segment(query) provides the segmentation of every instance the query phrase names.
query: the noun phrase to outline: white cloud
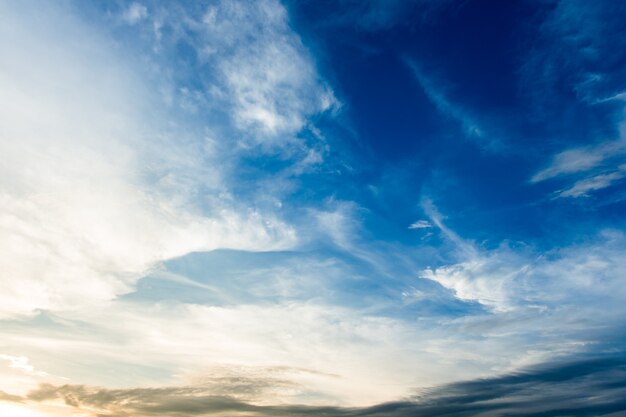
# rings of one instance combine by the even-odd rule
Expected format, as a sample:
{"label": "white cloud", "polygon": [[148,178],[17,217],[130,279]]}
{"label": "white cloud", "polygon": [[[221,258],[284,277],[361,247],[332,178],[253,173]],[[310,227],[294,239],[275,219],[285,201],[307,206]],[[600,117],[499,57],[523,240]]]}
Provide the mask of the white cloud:
{"label": "white cloud", "polygon": [[[35,324],[6,327],[0,332],[3,345],[12,352],[18,347],[36,363],[48,363],[50,373],[62,369],[70,383],[126,387],[219,384],[220,392],[230,392],[243,400],[260,404],[267,403],[364,405],[393,400],[412,393],[418,387],[427,387],[464,378],[485,376],[505,372],[584,349],[591,336],[582,330],[618,323],[623,311],[619,272],[625,266],[619,255],[624,243],[623,237],[606,235],[604,244],[592,249],[588,246],[568,248],[504,280],[498,292],[489,292],[489,281],[523,267],[529,256],[504,247],[486,255],[482,261],[455,265],[456,273],[472,275],[463,295],[465,299],[493,303],[487,306],[498,314],[467,316],[456,318],[401,316],[386,317],[369,314],[363,310],[317,303],[314,299],[286,302],[216,306],[181,304],[173,302],[143,303],[117,300],[108,308],[90,308],[81,310],[79,315],[61,312],[49,317],[53,327]],[[245,380],[263,384],[263,394],[237,390]],[[409,292],[402,295],[418,302],[427,301],[428,294]],[[589,311],[598,311],[598,304],[606,308],[598,314],[590,316]],[[298,279],[298,270],[283,272]],[[481,276],[484,288],[471,281]],[[447,271],[432,271],[440,277]]]}
{"label": "white cloud", "polygon": [[[253,250],[269,250],[288,247],[295,242],[294,230],[279,221],[251,209],[241,209],[223,199],[205,197],[212,205],[205,215],[196,197],[200,186],[209,188],[216,196],[228,193],[221,181],[220,166],[211,163],[220,159],[199,137],[187,142],[180,132],[155,119],[151,114],[159,113],[158,102],[133,68],[125,66],[106,39],[68,15],[48,8],[28,10],[6,4],[1,7],[5,22],[0,29],[0,44],[4,54],[0,79],[0,89],[3,93],[0,103],[0,150],[3,160],[0,170],[0,267],[3,290],[0,296],[0,317],[30,314],[39,309],[56,310],[72,309],[110,300],[132,290],[135,282],[161,261],[195,251],[226,247]],[[31,23],[35,17],[39,23],[35,28]]]}
{"label": "white cloud", "polygon": [[[403,372],[408,362],[431,384],[433,380],[441,380],[427,362],[420,364],[408,358],[409,352],[403,350],[406,329],[402,323],[388,318],[363,316],[359,312],[337,307],[304,303],[277,304],[260,306],[244,305],[225,307],[155,304],[143,306],[117,302],[114,309],[91,308],[82,312],[80,321],[90,323],[91,332],[80,334],[78,323],[71,317],[66,317],[63,335],[40,330],[38,340],[41,344],[31,342],[27,348],[35,357],[62,356],[52,366],[62,367],[74,383],[104,384],[115,387],[178,384],[187,384],[208,379],[233,378],[277,378],[291,383],[287,386],[280,384],[261,398],[245,398],[262,403],[356,404],[371,403],[396,398],[399,386],[408,388],[417,382],[415,373]],[[4,331],[4,343],[10,345],[23,343],[24,331],[14,334]],[[157,383],[152,373],[157,366],[160,377]],[[121,371],[126,376],[122,382],[116,375]],[[91,364],[90,369],[81,368],[82,362]],[[405,364],[400,366],[398,362],[402,357]]]}
{"label": "white cloud", "polygon": [[457,298],[466,301],[473,301],[484,305],[496,312],[505,312],[514,309],[517,300],[513,299],[517,294],[515,294],[516,286],[515,280],[526,274],[529,266],[522,263],[524,262],[513,254],[503,250],[495,256],[480,256],[455,264],[432,269],[427,269],[422,272],[422,277],[437,282],[454,293]]}
{"label": "white cloud", "polygon": [[9,368],[17,369],[29,374],[35,374],[41,376],[45,376],[48,375],[44,372],[35,370],[34,366],[29,363],[29,359],[24,356],[15,356],[3,354],[0,354],[0,360],[4,360],[9,362]]}
{"label": "white cloud", "polygon": [[[332,282],[353,278],[351,270],[338,263],[315,265],[295,256],[292,263],[235,271],[233,276],[215,278],[234,282],[231,288],[222,285],[218,290],[228,293],[232,288],[245,287],[243,298],[234,297],[219,305],[204,305],[116,299],[110,306],[85,306],[77,312],[58,312],[46,317],[48,323],[26,322],[1,327],[2,350],[29,357],[34,364],[47,363],[46,371],[71,378],[70,383],[113,387],[218,384],[222,392],[233,392],[239,398],[257,403],[289,403],[362,405],[394,400],[419,388],[470,377],[474,378],[509,371],[583,349],[591,342],[588,330],[618,322],[624,311],[621,273],[626,267],[623,255],[626,239],[619,233],[606,233],[594,241],[537,256],[531,249],[503,245],[494,251],[461,249],[459,262],[424,272],[422,276],[439,282],[462,300],[479,302],[495,314],[478,314],[455,318],[420,316],[399,306],[431,301],[432,293],[404,288],[390,317],[372,313],[376,300],[361,308],[340,307],[322,303],[329,298],[321,293],[338,291]],[[371,247],[359,248],[359,241],[345,237],[346,250],[357,249],[356,257],[374,253]],[[246,381],[263,384],[263,394],[236,390]],[[213,290],[209,280],[196,284],[183,277],[167,277],[196,286],[194,291]],[[277,297],[279,301],[251,303],[267,294]],[[326,225],[331,229],[345,220],[331,216]]]}
{"label": "white cloud", "polygon": [[441,113],[459,122],[466,136],[473,139],[480,141],[493,148],[496,144],[487,139],[483,130],[472,116],[458,104],[452,102],[445,94],[445,87],[436,84],[435,82],[425,75],[423,71],[415,61],[408,59],[407,63],[409,66],[428,99],[434,104]]}
{"label": "white cloud", "polygon": [[621,165],[617,171],[598,175],[578,181],[571,187],[558,193],[558,196],[563,197],[583,197],[588,196],[590,192],[606,188],[623,179],[626,175],[626,165]]}
{"label": "white cloud", "polygon": [[132,2],[125,11],[122,16],[123,20],[132,25],[137,23],[148,16],[148,12],[147,8],[143,5],[136,2]]}
{"label": "white cloud", "polygon": [[439,229],[447,239],[455,245],[457,249],[463,253],[465,257],[472,259],[477,256],[477,251],[473,244],[465,240],[454,231],[444,224],[444,218],[432,201],[428,198],[424,198],[421,203],[422,208],[424,212],[429,218],[431,223]]}
{"label": "white cloud", "polygon": [[241,129],[255,133],[254,140],[271,141],[284,140],[295,134],[305,126],[307,116],[337,108],[339,104],[332,91],[318,76],[312,58],[297,35],[290,30],[286,8],[276,0],[263,0],[258,2],[220,1],[208,7],[198,27],[198,49],[207,51],[202,58],[218,67],[218,76],[222,83],[219,88],[226,90],[233,109],[234,121]]}
{"label": "white cloud", "polygon": [[555,156],[549,166],[540,171],[531,178],[531,182],[538,182],[553,178],[558,176],[589,171],[601,165],[608,159],[616,155],[626,152],[626,143],[621,139],[616,141],[606,141],[594,146],[579,148],[569,149],[559,153]]}
{"label": "white cloud", "polygon": [[[393,258],[397,264],[410,264],[411,262],[404,259],[403,253],[396,247],[369,239],[362,223],[362,214],[367,210],[354,202],[328,199],[324,210],[320,209],[312,209],[308,211],[316,221],[316,228],[306,237],[313,241],[320,241],[331,244],[343,253],[368,265],[373,273],[394,280],[397,272],[393,268],[399,265],[389,261]],[[303,235],[302,240],[306,239]]]}
{"label": "white cloud", "polygon": [[409,225],[408,229],[417,229],[432,228],[432,225],[426,220],[419,220]]}
{"label": "white cloud", "polygon": [[[165,303],[136,304],[116,301],[114,308],[91,308],[82,312],[80,320],[64,313],[54,317],[61,332],[38,328],[19,331],[2,330],[4,344],[11,346],[30,341],[26,349],[32,358],[57,358],[51,365],[55,368],[62,368],[73,384],[104,385],[115,388],[219,383],[222,391],[235,393],[239,398],[259,404],[283,404],[364,405],[396,400],[401,396],[412,394],[417,387],[428,387],[462,378],[493,374],[495,369],[506,369],[523,359],[532,360],[513,334],[507,339],[497,337],[498,329],[493,324],[476,321],[448,322],[394,318],[370,315],[358,310],[309,302],[276,303],[271,305],[243,305],[220,307]],[[266,385],[262,396],[236,389],[245,380],[254,380]],[[533,346],[537,352],[556,353],[568,343],[560,339],[560,349],[537,342]],[[83,327],[87,322],[91,331],[85,332]],[[486,336],[476,341],[477,333]]]}
{"label": "white cloud", "polygon": [[431,201],[426,198],[422,204],[425,213],[453,246],[453,253],[458,262],[421,271],[421,277],[438,283],[449,290],[460,300],[480,303],[495,314],[532,309],[550,309],[565,301],[582,307],[588,303],[592,306],[618,297],[625,292],[619,285],[622,270],[626,267],[622,252],[626,246],[626,237],[619,232],[605,231],[589,242],[562,248],[557,248],[545,253],[536,253],[529,247],[503,242],[497,249],[485,250],[475,243],[464,239],[443,223],[443,217]]}
{"label": "white cloud", "polygon": [[624,290],[620,285],[621,273],[626,266],[622,252],[626,246],[626,240],[622,234],[609,232],[588,243],[554,250],[542,255],[535,254],[529,249],[515,250],[505,245],[493,251],[477,251],[475,256],[469,257],[458,263],[437,268],[423,270],[421,277],[434,281],[451,290],[458,299],[481,303],[496,314],[519,310],[545,309],[550,310],[563,308],[563,303],[581,310],[601,307],[612,309],[609,315],[615,315],[621,308],[619,298],[625,295]]}
{"label": "white cloud", "polygon": [[534,175],[530,181],[536,183],[554,178],[571,177],[575,179],[574,183],[554,193],[555,198],[573,198],[588,197],[595,191],[608,188],[621,181],[626,175],[626,166],[624,162],[626,157],[626,123],[623,119],[620,123],[620,137],[617,139],[604,141],[592,146],[568,149],[559,153],[552,158],[552,162],[545,168]]}
{"label": "white cloud", "polygon": [[67,382],[69,379],[59,376],[53,375],[35,366],[28,356],[20,355],[0,354],[0,387],[2,387],[2,391],[11,390],[13,394],[22,395],[34,387],[42,383],[62,384]]}
{"label": "white cloud", "polygon": [[[0,370],[0,385],[22,388],[40,383],[39,364],[51,374],[67,375],[75,383],[116,386],[151,386],[219,378],[277,378],[283,381],[263,400],[277,402],[362,404],[393,400],[417,387],[491,373],[569,350],[571,339],[562,337],[562,325],[582,318],[573,308],[552,321],[515,314],[542,306],[609,299],[616,312],[624,295],[617,278],[624,269],[622,237],[593,251],[587,246],[563,250],[554,260],[532,264],[534,258],[504,247],[492,252],[481,250],[444,225],[442,216],[428,200],[422,204],[431,224],[461,249],[459,262],[423,273],[465,299],[482,303],[514,324],[483,316],[449,321],[375,316],[358,310],[319,304],[305,297],[318,292],[315,285],[292,287],[301,278],[308,284],[316,278],[286,267],[266,271],[273,276],[249,291],[297,298],[300,302],[214,306],[120,300],[119,295],[131,291],[139,277],[160,267],[162,261],[194,251],[227,248],[254,250],[289,249],[297,239],[293,229],[271,216],[234,201],[225,178],[218,139],[184,123],[186,134],[171,119],[161,123],[155,115],[163,116],[151,88],[110,50],[107,41],[71,18],[44,10],[38,27],[29,24],[28,15],[1,10],[6,24],[0,27],[0,45],[5,54],[0,73],[0,149],[3,160],[0,169],[0,318],[30,315],[41,309],[53,311],[31,320],[2,321],[0,347],[17,366]],[[245,2],[219,2],[202,17],[207,30],[207,60],[219,52],[219,70],[227,82],[218,88],[234,107],[238,127],[255,142],[295,134],[310,114],[335,106],[332,93],[320,82],[298,39],[289,31],[284,8],[274,1],[262,1],[247,9]],[[319,230],[336,246],[384,273],[392,258],[364,242],[356,204],[330,201],[326,210],[311,211]],[[161,276],[204,291],[212,287],[158,270]],[[540,321],[546,333],[521,343],[519,335],[535,331]],[[246,36],[259,32],[267,37],[262,45],[244,43]],[[308,164],[319,164],[322,156],[307,152]],[[404,296],[423,299],[424,294],[413,291]],[[346,275],[344,271],[334,270],[332,278]],[[288,65],[285,74],[274,65]]]}
{"label": "white cloud", "polygon": [[312,213],[317,221],[317,229],[323,235],[328,236],[333,243],[340,248],[352,252],[356,250],[355,240],[361,228],[361,224],[357,214],[360,207],[353,202],[345,201],[339,201],[331,199],[327,202],[328,210],[314,210]]}
{"label": "white cloud", "polygon": [[[535,183],[555,178],[566,177],[572,177],[576,179],[573,185],[557,192],[556,197],[570,198],[587,197],[592,192],[610,187],[621,180],[626,174],[626,166],[624,162],[626,157],[626,121],[622,119],[619,125],[620,134],[619,138],[605,141],[589,146],[567,149],[555,155],[549,165],[532,176],[530,182]],[[621,94],[611,99],[622,100]]]}

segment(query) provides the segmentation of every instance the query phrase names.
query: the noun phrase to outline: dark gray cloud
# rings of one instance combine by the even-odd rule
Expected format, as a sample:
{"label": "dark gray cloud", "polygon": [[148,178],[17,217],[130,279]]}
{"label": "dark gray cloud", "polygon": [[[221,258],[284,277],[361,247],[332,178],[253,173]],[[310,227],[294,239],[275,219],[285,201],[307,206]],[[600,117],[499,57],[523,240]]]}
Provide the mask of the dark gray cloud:
{"label": "dark gray cloud", "polygon": [[43,385],[23,398],[2,393],[0,399],[12,401],[30,401],[39,402],[60,399],[72,407],[99,409],[97,416],[119,417],[182,416],[236,416],[273,417],[290,416],[364,417],[501,416],[530,415],[537,416],[577,416],[626,415],[626,356],[621,355],[532,367],[522,372],[491,378],[455,383],[420,392],[413,399],[360,408],[283,405],[279,406],[258,406],[241,401],[231,396],[215,395],[214,387],[198,386],[126,389],[113,390],[79,385]]}

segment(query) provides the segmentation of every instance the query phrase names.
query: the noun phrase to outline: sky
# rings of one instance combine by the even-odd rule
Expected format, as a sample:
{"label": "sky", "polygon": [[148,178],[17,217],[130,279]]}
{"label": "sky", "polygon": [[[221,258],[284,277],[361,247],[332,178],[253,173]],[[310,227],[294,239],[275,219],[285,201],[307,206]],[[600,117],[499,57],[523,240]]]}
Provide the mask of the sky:
{"label": "sky", "polygon": [[490,416],[626,416],[626,25],[626,3],[610,0],[189,0],[0,1],[0,417],[305,416],[351,417]]}

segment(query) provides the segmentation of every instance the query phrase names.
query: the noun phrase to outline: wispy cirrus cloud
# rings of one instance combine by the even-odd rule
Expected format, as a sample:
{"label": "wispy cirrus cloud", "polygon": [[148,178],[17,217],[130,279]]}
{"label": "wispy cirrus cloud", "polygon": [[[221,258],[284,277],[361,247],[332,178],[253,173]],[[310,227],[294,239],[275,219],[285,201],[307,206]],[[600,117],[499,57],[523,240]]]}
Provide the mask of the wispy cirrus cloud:
{"label": "wispy cirrus cloud", "polygon": [[398,25],[402,25],[411,20],[416,16],[420,17],[425,21],[436,16],[438,12],[450,3],[448,0],[441,1],[421,0],[367,0],[363,1],[347,0],[339,0],[342,7],[335,9],[335,13],[327,17],[325,24],[336,26],[347,25],[354,26],[363,31],[372,32],[382,31]]}
{"label": "wispy cirrus cloud", "polygon": [[[0,171],[0,282],[0,402],[0,414],[16,415],[25,407],[51,415],[78,414],[106,416],[193,415],[482,415],[531,412],[559,415],[615,411],[621,404],[623,363],[617,360],[557,368],[548,365],[527,369],[527,365],[622,347],[624,233],[598,227],[599,233],[541,251],[530,244],[505,241],[490,247],[452,226],[431,200],[422,199],[423,218],[412,223],[416,183],[412,174],[396,185],[404,197],[390,200],[389,219],[378,218],[380,207],[344,179],[305,178],[332,156],[324,133],[314,124],[338,111],[340,104],[328,83],[318,73],[315,60],[291,26],[287,8],[277,0],[174,2],[164,5],[148,1],[99,3],[95,11],[71,2],[58,9],[44,4],[41,11],[3,3],[0,45],[7,59],[0,66],[0,151],[4,159]],[[614,185],[623,178],[622,142],[566,148],[530,182],[566,179],[574,184],[560,191],[562,197],[580,197]],[[414,74],[433,106],[467,137],[486,147],[482,113],[467,110],[446,85],[417,69]],[[371,1],[355,12],[361,30],[380,31],[400,18],[406,4]],[[478,201],[498,192],[470,186]],[[600,379],[614,382],[601,399],[597,394]],[[450,152],[433,148],[447,165]],[[432,238],[415,242],[419,228]],[[488,378],[455,384],[458,379]],[[395,182],[392,174],[379,187]]]}
{"label": "wispy cirrus cloud", "polygon": [[[554,127],[561,121],[549,108],[558,108],[564,113],[561,106],[566,106],[572,114],[579,114],[578,118],[565,122],[570,126],[578,126],[579,130],[573,130],[564,137],[554,138],[556,143],[563,141],[562,149],[553,156],[548,164],[533,175],[529,181],[536,183],[553,179],[571,183],[554,193],[555,198],[573,198],[588,197],[598,191],[613,188],[623,178],[622,169],[626,156],[626,142],[624,134],[624,118],[623,87],[625,80],[621,59],[614,52],[616,45],[623,44],[623,32],[621,15],[625,10],[623,5],[603,3],[571,2],[559,1],[546,13],[545,18],[536,35],[537,47],[530,51],[519,73],[524,90],[531,98],[533,113],[545,126]],[[599,106],[606,106],[605,118],[598,124]],[[597,139],[598,131],[605,132],[618,137]],[[572,146],[569,142],[570,138],[579,144]],[[587,123],[583,121],[588,115],[592,121]],[[621,116],[615,122],[614,112]]]}
{"label": "wispy cirrus cloud", "polygon": [[615,303],[608,314],[613,322],[619,314],[620,309],[615,296],[623,291],[620,287],[621,272],[626,266],[622,260],[622,252],[626,246],[626,241],[622,232],[609,230],[601,232],[588,242],[554,249],[547,252],[536,252],[531,247],[504,242],[497,249],[485,250],[473,242],[465,240],[445,226],[441,216],[430,202],[429,212],[434,223],[454,246],[459,262],[434,268],[424,269],[422,277],[437,282],[454,293],[461,300],[480,303],[495,313],[505,313],[509,311],[534,309],[547,311],[563,308],[563,303],[573,303],[577,309],[594,308],[605,303]]}
{"label": "wispy cirrus cloud", "polygon": [[563,151],[554,156],[552,161],[549,166],[536,173],[531,179],[532,182],[541,182],[559,176],[589,171],[599,166],[615,155],[626,151],[626,144],[621,141],[607,141],[595,146],[571,149]]}
{"label": "wispy cirrus cloud", "polygon": [[577,197],[588,196],[591,192],[607,188],[620,181],[626,176],[626,165],[620,165],[615,171],[604,174],[600,174],[577,181],[573,186],[558,193],[559,196],[564,197]]}
{"label": "wispy cirrus cloud", "polygon": [[207,53],[203,58],[209,61],[215,59],[226,86],[232,94],[235,122],[243,128],[259,129],[271,135],[293,135],[304,127],[308,115],[328,110],[339,105],[331,89],[323,84],[316,74],[314,63],[298,37],[289,29],[286,9],[276,1],[262,1],[252,5],[234,2],[220,2],[208,8],[203,18],[202,41],[206,42]]}
{"label": "wispy cirrus cloud", "polygon": [[[537,108],[543,110],[546,102],[562,96],[556,91],[563,88],[574,94],[579,101],[589,104],[593,104],[622,92],[625,79],[621,66],[621,57],[614,53],[615,49],[625,45],[621,17],[625,10],[624,5],[615,3],[591,3],[583,1],[558,1],[547,12],[537,34],[537,47],[530,50],[520,73],[523,82],[529,93],[535,97]],[[576,103],[568,102],[568,106]]]}
{"label": "wispy cirrus cloud", "polygon": [[457,121],[460,125],[464,134],[466,137],[484,145],[488,148],[494,148],[498,145],[487,137],[484,130],[476,119],[466,110],[459,104],[453,102],[446,93],[446,87],[436,82],[430,77],[429,78],[415,60],[409,59],[405,60],[409,67],[428,98],[443,115]]}
{"label": "wispy cirrus cloud", "polygon": [[[459,248],[457,261],[412,273],[402,282],[390,272],[401,259],[357,240],[347,242],[341,250],[356,251],[355,258],[374,255],[360,270],[335,254],[334,263],[293,253],[287,263],[272,261],[262,268],[258,253],[252,258],[236,253],[231,266],[218,266],[230,256],[219,252],[191,267],[189,258],[179,259],[178,273],[187,272],[194,285],[186,296],[165,285],[168,297],[146,291],[158,284],[147,279],[138,293],[105,307],[82,309],[79,314],[59,312],[18,324],[4,324],[3,350],[26,357],[36,367],[50,355],[61,357],[45,372],[63,374],[74,382],[119,387],[118,372],[125,372],[125,384],[141,388],[156,384],[187,385],[202,382],[220,385],[219,391],[256,404],[289,403],[361,405],[393,400],[417,387],[425,388],[478,375],[487,376],[585,351],[593,344],[612,339],[623,312],[619,271],[623,270],[623,236],[608,233],[587,245],[557,249],[543,256],[531,250],[504,244],[495,250],[485,250],[448,229],[449,241],[455,246],[455,239],[474,249]],[[420,307],[441,303],[436,315]],[[215,294],[216,283],[227,281]],[[41,380],[31,377],[31,387]],[[464,314],[455,313],[452,308],[461,308]]]}
{"label": "wispy cirrus cloud", "polygon": [[132,25],[137,23],[148,16],[148,10],[146,6],[142,4],[137,2],[132,2],[128,7],[122,16],[123,20]]}
{"label": "wispy cirrus cloud", "polygon": [[[150,38],[157,53],[155,59],[177,53],[176,49],[182,45],[189,49],[187,59],[181,63],[180,72],[197,71],[192,79],[179,80],[179,85],[170,85],[168,96],[195,111],[201,112],[212,109],[231,122],[232,126],[240,130],[239,141],[248,146],[261,144],[280,146],[292,143],[299,131],[305,127],[309,116],[338,109],[340,105],[331,87],[318,75],[314,60],[298,36],[290,27],[286,8],[277,0],[264,0],[252,3],[239,1],[216,1],[184,7],[178,3],[166,8],[156,2],[149,2],[151,14],[142,21],[140,30]],[[134,2],[123,14],[136,7]]]}
{"label": "wispy cirrus cloud", "polygon": [[[135,282],[163,261],[192,251],[231,248],[254,250],[288,249],[296,241],[295,230],[270,213],[265,213],[232,198],[233,181],[226,181],[233,157],[233,136],[255,144],[268,136],[293,139],[309,115],[337,105],[331,90],[318,78],[311,59],[297,37],[290,32],[284,7],[275,1],[258,2],[254,11],[242,3],[217,3],[206,10],[205,21],[177,21],[200,33],[191,46],[218,69],[204,79],[221,90],[221,100],[233,107],[233,126],[207,126],[195,121],[183,130],[178,119],[186,120],[187,107],[176,108],[160,93],[174,84],[165,77],[154,80],[152,70],[160,74],[170,71],[155,58],[148,69],[123,58],[102,32],[79,21],[70,7],[58,10],[48,7],[32,10],[24,6],[2,6],[7,25],[3,25],[2,47],[5,57],[0,86],[4,90],[1,147],[5,162],[2,166],[2,212],[0,245],[6,255],[0,261],[6,285],[0,316],[29,315],[39,310],[65,310],[108,301],[133,290]],[[165,19],[155,7],[134,2],[122,11],[135,26],[150,25],[158,33]],[[187,96],[185,86],[175,86],[178,101]],[[41,21],[36,30],[25,30],[33,18]],[[258,31],[264,33],[264,39],[249,38]],[[200,52],[200,43],[214,52]],[[212,113],[211,106],[202,109],[205,115]],[[9,40],[20,39],[23,48]],[[203,103],[211,100],[204,92]],[[167,42],[162,33],[158,41]]]}
{"label": "wispy cirrus cloud", "polygon": [[408,228],[412,230],[417,229],[421,229],[432,228],[433,226],[426,220],[421,219],[423,220],[418,220],[410,224]]}
{"label": "wispy cirrus cloud", "polygon": [[[621,180],[624,176],[626,152],[626,142],[621,136],[619,139],[602,142],[594,146],[567,149],[555,155],[549,165],[531,177],[531,182],[535,183],[565,177],[575,179],[574,184],[556,193],[556,197],[570,197],[575,198],[587,196],[592,192],[610,187]],[[622,130],[625,122],[621,122]]]}
{"label": "wispy cirrus cloud", "polygon": [[[242,304],[216,307],[171,302],[155,304],[119,302],[111,309],[82,311],[80,321],[69,314],[51,316],[55,325],[37,329],[39,343],[24,346],[20,328],[4,332],[4,346],[9,351],[22,351],[36,364],[48,355],[65,354],[73,360],[57,360],[48,371],[54,372],[60,367],[71,380],[117,386],[149,386],[156,380],[169,384],[186,384],[197,381],[218,386],[222,393],[239,390],[239,398],[260,403],[358,404],[394,398],[399,388],[413,385],[413,377],[404,373],[395,361],[412,356],[409,349],[397,349],[394,358],[386,354],[391,345],[406,346],[409,328],[405,323],[388,317],[362,314],[359,310],[318,303],[313,300],[292,300],[268,305]],[[432,360],[421,359],[413,361],[421,376],[430,385],[439,378],[435,367],[428,365]],[[263,392],[244,387],[257,381],[266,385]],[[371,380],[365,376],[373,372],[378,375],[378,380]],[[90,334],[80,334],[85,325],[91,329]],[[93,363],[88,372],[79,364]],[[117,375],[118,371],[126,374],[122,384]],[[32,377],[30,383],[35,384],[42,379]]]}

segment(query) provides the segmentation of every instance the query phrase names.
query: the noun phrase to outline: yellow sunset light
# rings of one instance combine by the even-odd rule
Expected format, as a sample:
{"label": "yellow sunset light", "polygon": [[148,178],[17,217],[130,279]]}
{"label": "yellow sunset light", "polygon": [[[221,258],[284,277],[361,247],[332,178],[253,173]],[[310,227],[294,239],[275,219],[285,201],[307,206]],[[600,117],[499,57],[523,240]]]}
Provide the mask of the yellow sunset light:
{"label": "yellow sunset light", "polygon": [[39,413],[31,410],[23,406],[19,405],[0,403],[0,417],[47,417]]}

